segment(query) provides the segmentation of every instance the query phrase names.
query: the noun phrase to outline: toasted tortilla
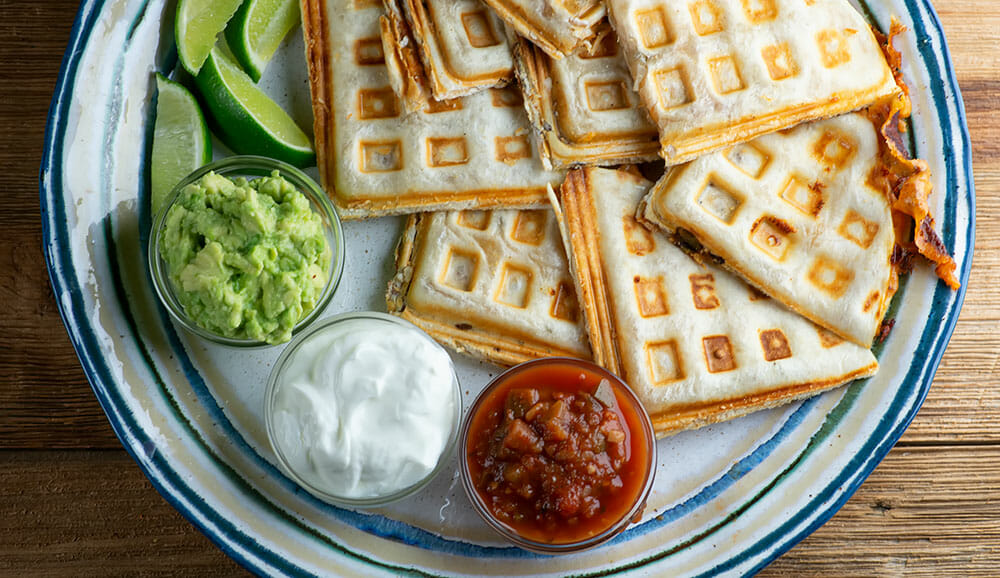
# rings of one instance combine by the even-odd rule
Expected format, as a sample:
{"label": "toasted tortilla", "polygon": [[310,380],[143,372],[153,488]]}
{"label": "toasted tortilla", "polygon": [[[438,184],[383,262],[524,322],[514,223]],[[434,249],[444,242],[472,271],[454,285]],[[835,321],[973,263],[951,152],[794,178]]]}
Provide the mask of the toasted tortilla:
{"label": "toasted tortilla", "polygon": [[590,359],[590,348],[555,218],[550,210],[518,211],[517,210],[439,212],[411,216],[397,250],[396,258],[397,272],[387,292],[388,311],[418,325],[436,339],[454,350],[502,365],[512,365],[534,358],[557,355]]}
{"label": "toasted tortilla", "polygon": [[876,372],[879,365],[871,351],[834,335],[759,293],[731,274],[711,264],[698,263],[671,243],[662,232],[647,229],[635,219],[636,208],[653,184],[632,172],[587,167],[571,171],[562,187],[557,214],[563,222],[570,249],[570,264],[578,287],[595,361],[622,377],[643,401],[659,436],[726,420],[801,399]]}
{"label": "toasted tortilla", "polygon": [[711,152],[804,122],[843,114],[895,96],[899,90],[877,40],[864,18],[845,0],[782,1],[776,0],[701,0],[694,2],[669,2],[665,0],[607,0],[609,15],[618,35],[638,91],[660,133],[661,153],[668,165],[679,164]]}

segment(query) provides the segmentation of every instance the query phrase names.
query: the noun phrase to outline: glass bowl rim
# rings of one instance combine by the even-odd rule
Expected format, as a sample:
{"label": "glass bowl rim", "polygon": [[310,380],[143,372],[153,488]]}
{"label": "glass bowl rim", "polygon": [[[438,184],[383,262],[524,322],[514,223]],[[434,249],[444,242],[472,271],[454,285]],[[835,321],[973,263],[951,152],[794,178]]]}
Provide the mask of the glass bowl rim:
{"label": "glass bowl rim", "polygon": [[[528,360],[507,369],[492,379],[482,390],[471,404],[464,418],[459,438],[460,442],[459,470],[463,486],[474,509],[487,524],[505,538],[523,549],[544,554],[563,554],[574,553],[594,548],[610,540],[630,525],[635,517],[643,511],[654,483],[657,466],[657,441],[650,417],[636,394],[626,382],[608,370],[591,361],[566,356],[554,356]],[[468,465],[468,445],[471,422],[489,394],[511,377],[536,365],[570,365],[584,368],[606,378],[623,392],[636,411],[648,446],[648,463],[645,479],[635,501],[625,514],[601,532],[578,541],[554,544],[535,541],[524,537],[495,517],[490,511],[473,485]]]}
{"label": "glass bowl rim", "polygon": [[[383,506],[414,494],[425,487],[444,470],[457,446],[463,409],[463,400],[460,382],[451,356],[446,349],[415,324],[393,315],[374,311],[355,311],[342,313],[321,320],[293,338],[284,349],[275,362],[269,375],[264,394],[264,418],[268,442],[282,472],[308,492],[321,500],[338,506],[365,507]],[[390,323],[414,330],[424,339],[444,352],[447,356],[452,377],[452,391],[455,403],[448,439],[434,468],[414,484],[385,495],[362,498],[355,498],[340,496],[314,486],[304,479],[290,466],[275,439],[274,425],[271,411],[278,388],[278,383],[285,367],[296,351],[314,335],[336,324],[357,319],[363,319]]]}
{"label": "glass bowl rim", "polygon": [[279,345],[257,340],[233,338],[220,335],[200,326],[190,318],[177,298],[159,250],[161,231],[165,225],[167,213],[179,198],[182,189],[212,171],[228,178],[241,176],[264,177],[276,170],[309,200],[311,208],[322,214],[326,237],[337,246],[331,248],[331,261],[328,280],[313,309],[295,324],[291,332],[293,337],[317,320],[332,298],[341,280],[346,259],[343,228],[338,212],[324,190],[302,170],[280,160],[254,155],[235,155],[211,162],[195,170],[183,179],[172,189],[159,213],[154,215],[147,250],[147,264],[154,291],[159,301],[175,321],[189,332],[215,343],[237,348],[264,348]]}

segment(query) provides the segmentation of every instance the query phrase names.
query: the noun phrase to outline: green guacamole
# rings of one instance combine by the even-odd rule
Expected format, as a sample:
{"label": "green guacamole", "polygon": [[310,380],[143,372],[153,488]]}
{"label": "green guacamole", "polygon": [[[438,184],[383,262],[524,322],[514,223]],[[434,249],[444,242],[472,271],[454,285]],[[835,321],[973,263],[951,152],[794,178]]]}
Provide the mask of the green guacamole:
{"label": "green guacamole", "polygon": [[214,333],[232,338],[257,340],[273,344],[289,341],[294,325],[314,308],[327,281],[332,252],[324,232],[322,220],[312,209],[306,197],[275,171],[270,176],[249,181],[240,177],[234,181],[211,172],[183,189],[178,200],[169,210],[160,238],[159,250],[179,301],[193,322]]}

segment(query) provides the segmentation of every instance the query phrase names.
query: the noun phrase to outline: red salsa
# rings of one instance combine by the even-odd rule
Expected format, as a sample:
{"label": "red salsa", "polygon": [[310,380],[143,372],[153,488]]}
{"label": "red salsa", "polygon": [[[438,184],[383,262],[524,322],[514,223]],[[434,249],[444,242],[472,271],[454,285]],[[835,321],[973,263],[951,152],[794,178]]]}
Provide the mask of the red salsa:
{"label": "red salsa", "polygon": [[643,492],[650,468],[649,441],[632,401],[619,385],[587,368],[574,364],[538,364],[512,374],[481,402],[469,426],[466,455],[471,482],[485,506],[495,518],[522,537],[535,542],[551,544],[571,544],[602,533],[625,518]]}

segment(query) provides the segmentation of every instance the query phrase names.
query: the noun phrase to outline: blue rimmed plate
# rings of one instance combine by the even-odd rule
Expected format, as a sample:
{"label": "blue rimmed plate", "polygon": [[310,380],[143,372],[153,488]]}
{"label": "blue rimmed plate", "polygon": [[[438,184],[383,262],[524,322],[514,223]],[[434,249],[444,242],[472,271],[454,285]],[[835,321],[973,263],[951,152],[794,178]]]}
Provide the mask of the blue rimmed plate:
{"label": "blue rimmed plate", "polygon": [[[170,69],[175,59],[171,37],[173,6],[160,0],[83,1],[52,104],[41,173],[41,200],[46,258],[60,310],[89,379],[119,438],[163,495],[224,550],[248,568],[265,574],[598,575],[620,572],[681,575],[753,573],[825,522],[850,496],[896,442],[922,403],[958,316],[965,291],[951,292],[922,266],[905,280],[891,311],[897,325],[879,353],[882,368],[876,377],[807,401],[659,441],[658,481],[643,521],[603,548],[557,559],[531,554],[499,542],[471,509],[455,476],[443,475],[419,495],[380,511],[357,512],[320,504],[280,474],[266,441],[262,417],[264,380],[279,350],[240,351],[214,346],[175,330],[153,295],[144,259],[149,221],[145,161],[152,125],[153,71]],[[935,207],[945,244],[954,255],[964,284],[971,266],[974,219],[971,156],[963,108],[938,20],[927,0],[871,0],[861,8],[883,29],[896,14],[911,30],[898,40],[913,95],[912,148],[930,163],[935,176]],[[348,272],[326,314],[384,307],[382,296],[392,270],[392,248],[402,226],[397,218],[346,224]],[[282,104],[308,122],[309,99],[300,37],[286,44],[262,83]],[[457,358],[465,393],[470,397],[497,371],[494,367]]]}

